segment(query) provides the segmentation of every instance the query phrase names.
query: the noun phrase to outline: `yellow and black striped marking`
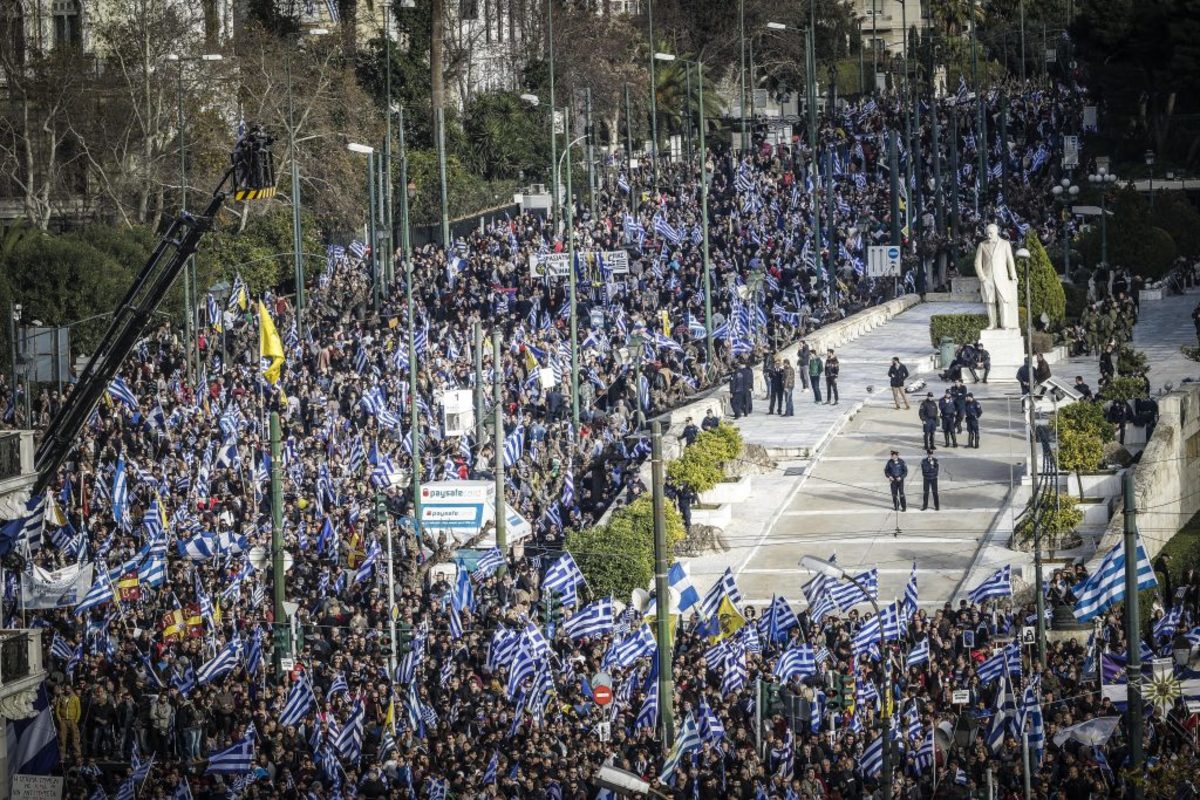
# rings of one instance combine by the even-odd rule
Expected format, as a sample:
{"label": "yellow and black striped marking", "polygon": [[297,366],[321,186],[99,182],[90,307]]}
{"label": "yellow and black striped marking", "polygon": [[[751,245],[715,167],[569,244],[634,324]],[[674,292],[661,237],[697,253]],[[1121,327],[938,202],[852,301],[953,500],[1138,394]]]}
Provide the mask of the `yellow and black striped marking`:
{"label": "yellow and black striped marking", "polygon": [[235,201],[250,201],[268,199],[275,196],[276,192],[276,186],[253,189],[237,189],[234,194]]}

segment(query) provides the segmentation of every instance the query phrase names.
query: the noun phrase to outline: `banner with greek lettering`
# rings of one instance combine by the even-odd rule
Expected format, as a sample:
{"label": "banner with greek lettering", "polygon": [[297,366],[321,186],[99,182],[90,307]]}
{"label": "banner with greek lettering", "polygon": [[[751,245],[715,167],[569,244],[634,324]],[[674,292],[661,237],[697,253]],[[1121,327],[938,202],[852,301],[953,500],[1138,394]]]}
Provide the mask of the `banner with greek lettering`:
{"label": "banner with greek lettering", "polygon": [[22,601],[25,608],[31,610],[73,607],[79,603],[91,587],[93,580],[93,564],[76,564],[52,572],[33,565],[32,570],[22,574]]}
{"label": "banner with greek lettering", "polygon": [[[593,280],[605,278],[601,273],[618,274],[629,274],[629,262],[628,253],[622,249],[612,251],[581,251],[577,253],[582,274],[587,276]],[[531,254],[529,258],[531,277],[538,279],[549,277],[568,277],[570,258],[568,253],[563,253],[549,253]],[[602,260],[597,262],[597,255]]]}

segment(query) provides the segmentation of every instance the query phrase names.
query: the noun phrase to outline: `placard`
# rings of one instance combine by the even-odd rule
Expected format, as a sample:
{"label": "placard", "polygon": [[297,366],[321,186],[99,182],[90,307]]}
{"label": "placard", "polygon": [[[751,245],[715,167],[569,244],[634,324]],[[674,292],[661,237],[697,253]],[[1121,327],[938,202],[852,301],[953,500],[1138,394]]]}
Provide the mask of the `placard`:
{"label": "placard", "polygon": [[959,705],[967,705],[970,701],[970,690],[954,690],[952,693],[952,704]]}
{"label": "placard", "polygon": [[41,776],[18,774],[12,777],[11,796],[12,800],[61,800],[63,792],[63,778],[54,776]]}

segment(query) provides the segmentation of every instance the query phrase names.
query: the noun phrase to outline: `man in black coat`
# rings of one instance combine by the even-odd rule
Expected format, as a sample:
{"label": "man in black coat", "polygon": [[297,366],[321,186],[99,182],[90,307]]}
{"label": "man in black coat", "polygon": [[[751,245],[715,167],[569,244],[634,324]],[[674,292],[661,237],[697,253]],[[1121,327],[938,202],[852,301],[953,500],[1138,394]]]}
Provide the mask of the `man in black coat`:
{"label": "man in black coat", "polygon": [[898,357],[893,357],[888,372],[888,376],[894,404],[896,409],[900,409],[900,403],[903,402],[905,410],[910,408],[905,392],[905,383],[910,374],[907,368]]}
{"label": "man in black coat", "polygon": [[939,403],[938,407],[945,446],[958,448],[956,434],[957,407],[951,389],[947,388],[944,396]]}
{"label": "man in black coat", "polygon": [[977,449],[979,448],[980,430],[979,420],[982,414],[981,404],[973,397],[973,394],[969,393],[965,397],[964,410],[968,436],[968,442],[967,447]]}
{"label": "man in black coat", "polygon": [[937,426],[938,412],[938,405],[934,399],[933,393],[929,392],[918,408],[918,416],[922,423],[923,433],[923,447],[927,450],[935,449],[934,440]]}
{"label": "man in black coat", "polygon": [[923,481],[923,502],[921,510],[927,510],[929,503],[929,497],[932,490],[934,507],[935,511],[940,510],[940,503],[938,487],[938,482],[940,469],[938,461],[931,450],[927,450],[927,456],[921,461],[921,466]]}
{"label": "man in black coat", "polygon": [[743,385],[744,381],[743,374],[740,368],[735,368],[730,377],[730,383],[729,388],[731,405],[734,419],[738,419],[746,413],[742,405],[743,393]]}
{"label": "man in black coat", "polygon": [[899,455],[898,451],[892,450],[890,454],[890,459],[885,463],[884,472],[885,476],[888,480],[894,509],[903,512],[907,510],[904,488],[904,481],[908,473],[907,465]]}
{"label": "man in black coat", "polygon": [[747,363],[741,367],[742,405],[743,413],[748,416],[752,411],[752,397],[754,385],[754,377],[752,367]]}

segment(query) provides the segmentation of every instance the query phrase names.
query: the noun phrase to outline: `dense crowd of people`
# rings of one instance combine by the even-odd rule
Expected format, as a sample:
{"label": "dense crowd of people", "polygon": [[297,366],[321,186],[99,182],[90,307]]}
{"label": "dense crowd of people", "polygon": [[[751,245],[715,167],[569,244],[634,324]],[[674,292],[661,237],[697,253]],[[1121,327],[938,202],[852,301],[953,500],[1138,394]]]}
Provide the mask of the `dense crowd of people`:
{"label": "dense crowd of people", "polygon": [[[943,149],[952,135],[964,166],[935,187],[928,107],[899,165],[924,179],[905,188],[921,214],[904,221],[906,278],[896,282],[865,277],[866,247],[888,241],[891,226],[885,131],[904,127],[901,101],[879,96],[823,116],[820,135],[834,168],[811,185],[807,146],[761,144],[751,154],[708,153],[713,362],[709,363],[697,165],[644,164],[599,198],[597,217],[577,208],[576,247],[582,252],[628,252],[628,274],[589,256],[575,265],[578,397],[572,397],[571,315],[565,280],[533,278],[528,261],[567,249],[555,227],[527,213],[471,233],[449,248],[419,247],[377,310],[362,246],[334,247],[302,314],[268,290],[255,299],[238,280],[230,298],[210,298],[199,377],[189,382],[180,332],[167,322],[148,331],[84,430],[45,501],[46,534],[21,553],[44,570],[90,562],[97,577],[77,608],[25,610],[15,574],[8,572],[5,613],[44,627],[68,797],[473,797],[592,798],[596,767],[605,762],[663,783],[661,790],[677,798],[861,798],[880,790],[880,721],[895,721],[893,797],[975,796],[990,779],[1009,797],[1022,786],[1021,734],[1045,717],[1029,778],[1035,797],[1106,797],[1120,778],[1099,768],[1105,749],[1049,745],[1054,731],[1106,712],[1080,643],[1055,641],[1039,674],[1025,649],[995,675],[990,648],[1018,637],[1032,609],[1007,598],[931,609],[918,603],[918,565],[909,597],[878,618],[861,613],[865,600],[819,579],[769,610],[742,605],[731,574],[680,620],[675,648],[676,728],[703,740],[665,776],[652,638],[636,610],[558,590],[564,531],[593,524],[615,500],[640,493],[637,468],[648,453],[644,419],[737,375],[806,332],[919,285],[931,288],[993,217],[1015,238],[1030,226],[1057,236],[1045,186],[1064,133],[1076,128],[1083,96],[1074,87],[1007,87],[982,99],[992,120],[982,142],[953,103],[939,104]],[[500,463],[509,505],[532,525],[521,557],[489,551],[457,561],[458,575],[430,571],[453,558],[456,540],[414,525],[407,480],[418,462],[421,481],[493,479]],[[283,473],[283,542],[294,558],[285,585],[295,640],[294,669],[279,674],[271,570],[255,568],[250,549],[271,546],[271,469]],[[472,388],[480,361],[485,409],[498,382],[505,429],[490,442],[445,432],[441,392]],[[45,428],[65,398],[48,390],[29,404],[9,392],[5,424]],[[975,743],[947,751],[932,731],[963,710],[981,722]],[[258,340],[267,323],[280,330],[285,358],[278,381],[264,380]],[[790,364],[767,368],[773,410],[792,414]],[[1154,718],[1154,753],[1167,761],[1185,752],[1169,720]],[[406,281],[413,289],[417,392],[410,390]],[[275,409],[282,417],[282,464],[271,464],[266,418]],[[614,700],[598,705],[589,681],[601,668],[613,675]],[[1114,655],[1124,651],[1122,628],[1110,617],[1096,635]],[[502,353],[475,352],[475,324],[502,337]],[[745,623],[729,631],[711,624],[726,599]],[[1009,180],[977,180],[978,146]],[[854,675],[848,706],[832,704],[838,675]],[[1023,711],[1004,715],[991,745],[987,732],[1007,696]],[[1005,105],[1011,145],[999,143],[995,121]],[[1118,772],[1125,741],[1118,733],[1106,750]],[[938,217],[957,199],[958,237]],[[971,693],[962,709],[951,703],[955,689]],[[778,702],[759,683],[785,689]]]}

